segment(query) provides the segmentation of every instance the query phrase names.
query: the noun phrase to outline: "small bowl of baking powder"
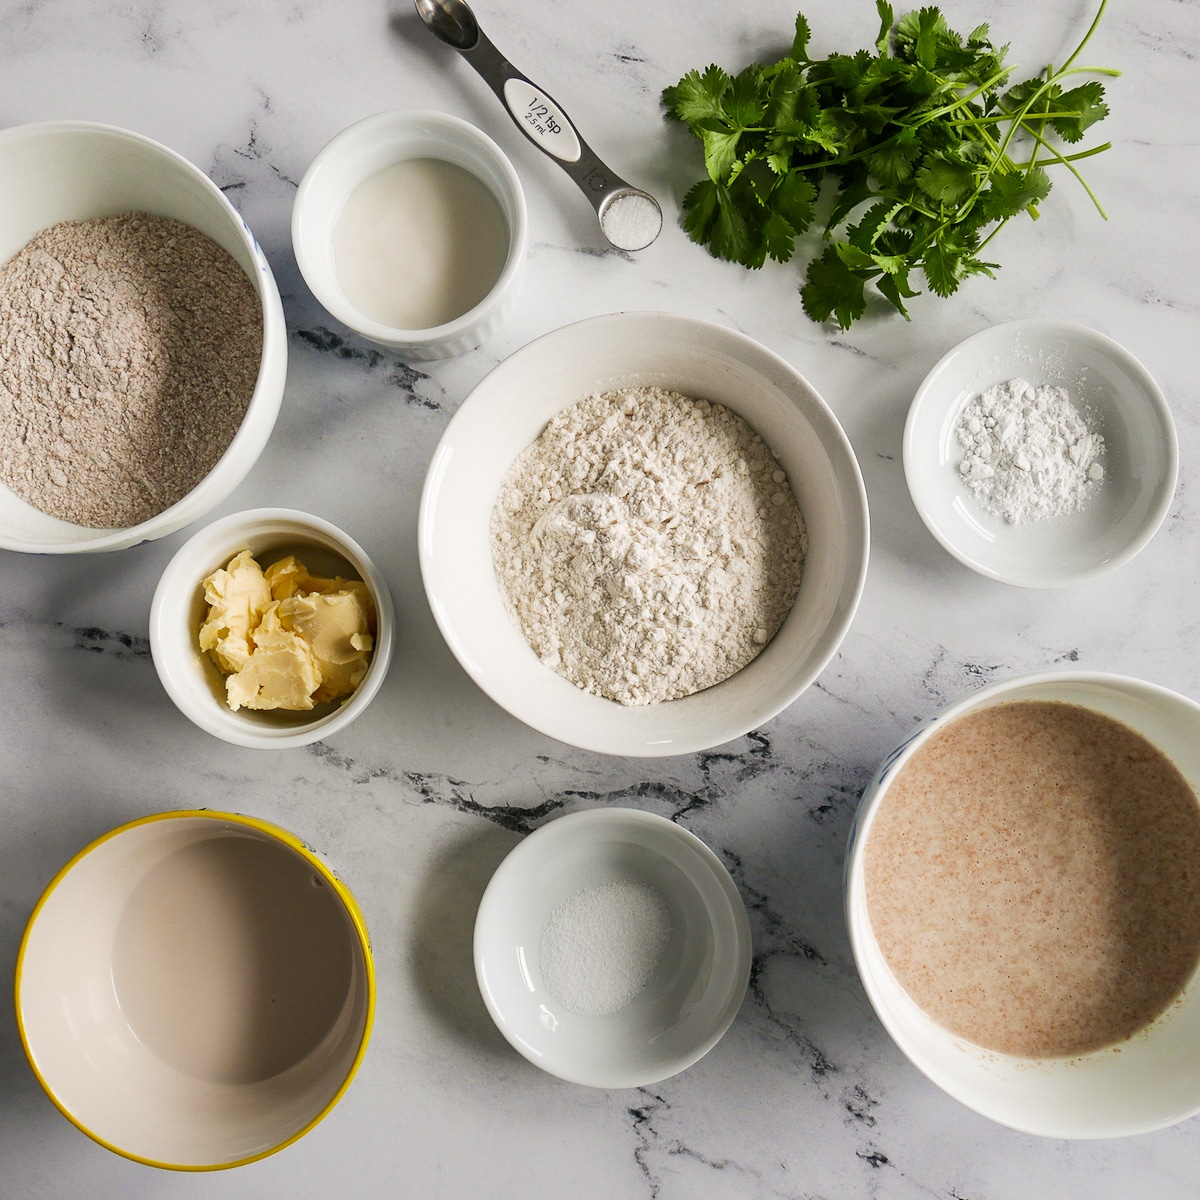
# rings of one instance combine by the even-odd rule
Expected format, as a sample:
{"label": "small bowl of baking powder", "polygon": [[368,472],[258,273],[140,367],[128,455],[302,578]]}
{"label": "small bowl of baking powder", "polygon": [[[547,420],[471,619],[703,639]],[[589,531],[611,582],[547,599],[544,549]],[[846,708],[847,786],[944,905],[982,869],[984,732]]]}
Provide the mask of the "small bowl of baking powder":
{"label": "small bowl of baking powder", "polygon": [[287,337],[280,297],[265,257],[236,209],[205,173],[172,150],[142,135],[106,125],[61,120],[0,131],[0,175],[7,183],[0,219],[0,464],[0,547],[26,552],[63,553],[115,550],[167,535],[210,511],[241,482],[261,453],[273,429],[285,386]]}
{"label": "small bowl of baking powder", "polygon": [[916,393],[907,418],[903,443],[904,470],[913,501],[927,528],[948,552],[972,569],[999,582],[1031,588],[1063,587],[1086,582],[1126,563],[1146,545],[1162,523],[1173,498],[1178,466],[1178,447],[1172,418],[1163,394],[1146,368],[1125,349],[1096,330],[1058,320],[1026,319],[982,330],[951,349],[931,370]]}
{"label": "small bowl of baking powder", "polygon": [[570,1082],[605,1088],[641,1087],[686,1070],[718,1042],[738,1013],[749,979],[752,944],[742,898],[719,857],[692,833],[655,814],[623,808],[578,812],[552,821],[522,841],[497,869],[481,900],[475,924],[474,955],[477,980],[488,1011],[511,1045],[537,1067]]}

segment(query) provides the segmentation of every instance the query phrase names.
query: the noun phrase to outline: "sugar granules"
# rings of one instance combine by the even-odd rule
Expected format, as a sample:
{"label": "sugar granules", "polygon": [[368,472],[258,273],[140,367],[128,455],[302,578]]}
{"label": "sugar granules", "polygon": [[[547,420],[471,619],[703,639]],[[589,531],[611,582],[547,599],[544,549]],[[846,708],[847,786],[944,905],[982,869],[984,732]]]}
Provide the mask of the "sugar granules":
{"label": "sugar granules", "polygon": [[1092,430],[1063,387],[1045,385],[1035,386],[1018,377],[985,390],[964,407],[955,425],[955,436],[964,453],[958,472],[982,507],[1012,524],[1055,517],[1081,510],[1103,478],[1104,469],[1097,460],[1104,448],[1104,437]]}
{"label": "sugar granules", "polygon": [[728,407],[648,386],[592,396],[560,412],[506,474],[495,505],[492,522],[493,555],[500,587],[515,623],[543,662],[584,690],[629,705],[651,704],[684,696],[719,683],[749,663],[776,633],[797,598],[807,546],[806,529],[785,473],[760,437]]}
{"label": "sugar granules", "polygon": [[255,387],[262,349],[262,310],[254,287],[231,255],[197,230],[174,220],[137,212],[110,218],[63,222],[42,231],[0,269],[0,477],[19,497],[54,517],[92,528],[125,527],[143,522],[179,501],[212,469],[237,433]]}
{"label": "sugar granules", "polygon": [[576,892],[554,908],[543,932],[539,952],[540,971],[547,991],[567,1009],[580,1016],[603,1016],[626,1007],[644,990],[667,946],[673,928],[669,908],[661,894],[649,885],[617,880]]}

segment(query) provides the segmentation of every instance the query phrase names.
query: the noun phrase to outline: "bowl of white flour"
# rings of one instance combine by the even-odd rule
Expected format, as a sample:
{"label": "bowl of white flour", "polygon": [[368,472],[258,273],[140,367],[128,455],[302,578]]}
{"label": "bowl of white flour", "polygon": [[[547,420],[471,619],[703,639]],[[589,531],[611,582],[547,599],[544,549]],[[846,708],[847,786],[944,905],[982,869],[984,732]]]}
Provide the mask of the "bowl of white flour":
{"label": "bowl of white flour", "polygon": [[1147,544],[1164,519],[1174,495],[1179,453],[1172,418],[1163,394],[1144,366],[1120,345],[1093,329],[1056,320],[1026,319],[981,330],[950,350],[932,369],[916,393],[906,423],[903,450],[906,479],[918,514],[941,545],[968,567],[997,581],[1033,589],[1081,584],[1125,564]]}
{"label": "bowl of white flour", "polygon": [[667,756],[721,745],[765,723],[801,695],[834,655],[852,620],[865,578],[869,539],[866,495],[853,451],[830,408],[788,363],[742,334],[710,323],[662,313],[619,313],[579,322],[538,339],[507,359],[482,381],[458,410],[432,459],[422,499],[418,536],[423,579],[434,615],[454,655],[482,689],[518,719],[567,744],[621,756]]}
{"label": "bowl of white flour", "polygon": [[209,512],[241,482],[261,453],[273,429],[285,385],[287,337],[280,298],[267,261],[237,210],[204,172],[173,151],[139,134],[106,125],[61,120],[0,131],[0,174],[8,184],[0,210],[0,547],[26,552],[62,553],[116,550],[167,535]]}

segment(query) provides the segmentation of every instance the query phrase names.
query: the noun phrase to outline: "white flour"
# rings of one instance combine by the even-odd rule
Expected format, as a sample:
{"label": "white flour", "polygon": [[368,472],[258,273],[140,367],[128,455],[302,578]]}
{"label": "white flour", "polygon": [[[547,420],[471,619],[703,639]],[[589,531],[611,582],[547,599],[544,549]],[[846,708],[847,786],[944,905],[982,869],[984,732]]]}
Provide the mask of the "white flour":
{"label": "white flour", "polygon": [[498,580],[514,621],[543,662],[584,690],[631,706],[680,698],[718,683],[748,664],[780,628],[798,593],[807,542],[804,523],[785,475],[765,444],[742,419],[725,407],[654,387],[591,396],[557,415],[511,467],[502,484],[492,518],[493,551]]}
{"label": "white flour", "polygon": [[1013,524],[1055,517],[1081,510],[1103,478],[1103,468],[1097,460],[1105,445],[1101,435],[1091,430],[1062,387],[1033,385],[1021,379],[1013,379],[987,390],[963,407],[954,431],[965,456],[959,466],[961,477],[985,509]]}

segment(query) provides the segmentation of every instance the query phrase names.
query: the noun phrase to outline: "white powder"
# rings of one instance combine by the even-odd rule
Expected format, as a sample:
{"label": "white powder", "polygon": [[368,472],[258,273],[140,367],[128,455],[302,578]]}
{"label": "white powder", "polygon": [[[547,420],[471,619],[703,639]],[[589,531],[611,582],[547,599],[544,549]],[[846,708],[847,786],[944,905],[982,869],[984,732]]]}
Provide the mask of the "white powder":
{"label": "white powder", "polygon": [[725,407],[656,388],[641,388],[593,396],[559,413],[513,465],[503,481],[492,518],[493,554],[501,589],[514,621],[544,663],[585,690],[632,706],[678,698],[717,684],[749,663],[780,628],[798,593],[807,543],[804,523],[785,474],[764,443],[742,419]]}
{"label": "white powder", "polygon": [[1063,387],[1033,385],[1021,379],[1013,379],[985,391],[965,406],[954,429],[965,456],[959,466],[961,477],[985,509],[1013,524],[1055,517],[1081,510],[1103,478],[1104,470],[1097,460],[1105,445],[1101,435],[1091,430]]}
{"label": "white powder", "polygon": [[631,251],[643,249],[651,244],[660,233],[663,221],[661,210],[654,200],[643,194],[632,192],[615,196],[604,208],[600,219],[603,232],[611,244],[620,249]]}
{"label": "white powder", "polygon": [[540,971],[547,990],[568,1010],[581,1016],[601,1016],[623,1009],[644,989],[666,949],[673,925],[665,899],[651,886],[627,882],[612,882],[577,892],[554,909],[542,934],[540,949]]}

